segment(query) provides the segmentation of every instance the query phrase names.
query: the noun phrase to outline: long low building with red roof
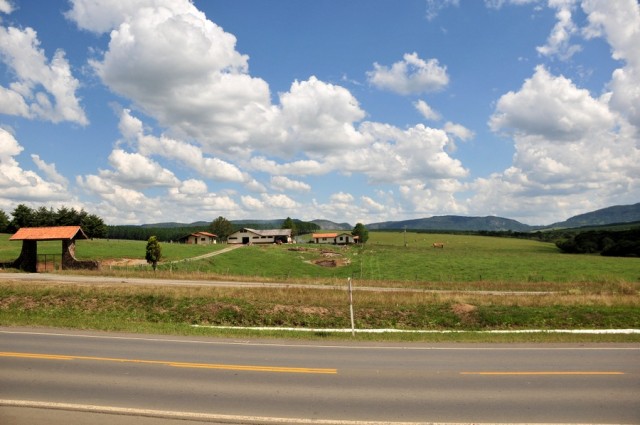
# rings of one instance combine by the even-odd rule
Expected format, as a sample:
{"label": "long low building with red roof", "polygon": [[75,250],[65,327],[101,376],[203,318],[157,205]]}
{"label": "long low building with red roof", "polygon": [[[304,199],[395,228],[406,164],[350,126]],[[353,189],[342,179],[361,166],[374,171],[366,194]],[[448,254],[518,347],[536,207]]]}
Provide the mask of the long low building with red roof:
{"label": "long low building with red roof", "polygon": [[340,233],[334,232],[336,233],[316,233],[312,234],[312,242],[319,244],[335,244],[340,245],[353,244],[358,242],[358,237],[346,232]]}

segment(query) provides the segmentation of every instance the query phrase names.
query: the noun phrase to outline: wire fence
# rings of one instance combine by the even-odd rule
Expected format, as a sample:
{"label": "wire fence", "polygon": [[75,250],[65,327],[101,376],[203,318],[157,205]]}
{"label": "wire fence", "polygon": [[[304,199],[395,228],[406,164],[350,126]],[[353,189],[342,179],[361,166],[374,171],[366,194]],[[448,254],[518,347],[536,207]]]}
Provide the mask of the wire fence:
{"label": "wire fence", "polygon": [[52,272],[61,269],[61,254],[37,254],[37,272]]}

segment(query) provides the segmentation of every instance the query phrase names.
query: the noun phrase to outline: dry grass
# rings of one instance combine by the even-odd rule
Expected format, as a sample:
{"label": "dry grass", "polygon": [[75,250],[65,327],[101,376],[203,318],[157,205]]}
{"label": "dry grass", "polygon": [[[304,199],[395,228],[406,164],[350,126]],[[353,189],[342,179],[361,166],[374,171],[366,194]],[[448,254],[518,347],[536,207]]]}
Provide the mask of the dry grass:
{"label": "dry grass", "polygon": [[[0,326],[49,326],[116,331],[176,334],[239,335],[258,336],[256,332],[198,328],[191,325],[315,328],[349,328],[348,298],[345,290],[329,289],[206,287],[198,286],[137,286],[110,284],[60,284],[44,282],[4,282],[0,287]],[[491,295],[474,293],[408,292],[373,292],[355,290],[354,297],[356,327],[360,329],[389,328],[412,330],[454,330],[458,331],[589,328],[640,328],[640,296],[620,293],[604,293],[548,295]],[[543,341],[638,341],[639,336],[599,336],[595,337],[522,335],[510,337],[480,336],[470,333],[456,336],[400,334],[361,338],[413,340],[486,342]],[[295,335],[304,338],[329,337],[323,333]],[[272,331],[267,336],[292,336]]]}

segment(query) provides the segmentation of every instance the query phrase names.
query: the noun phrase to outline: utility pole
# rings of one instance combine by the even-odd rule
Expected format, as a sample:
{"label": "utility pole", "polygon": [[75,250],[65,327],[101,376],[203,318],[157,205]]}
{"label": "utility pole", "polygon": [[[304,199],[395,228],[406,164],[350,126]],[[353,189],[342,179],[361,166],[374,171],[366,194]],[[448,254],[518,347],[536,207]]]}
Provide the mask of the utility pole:
{"label": "utility pole", "polygon": [[406,249],[407,246],[406,235],[406,231],[407,227],[405,224],[404,229],[404,245]]}

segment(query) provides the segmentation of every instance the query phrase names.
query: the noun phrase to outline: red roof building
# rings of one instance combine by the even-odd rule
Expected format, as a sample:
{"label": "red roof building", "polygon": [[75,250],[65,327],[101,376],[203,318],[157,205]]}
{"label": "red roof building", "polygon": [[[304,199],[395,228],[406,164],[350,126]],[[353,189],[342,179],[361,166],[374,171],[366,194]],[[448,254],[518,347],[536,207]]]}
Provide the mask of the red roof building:
{"label": "red roof building", "polygon": [[78,239],[88,239],[87,235],[83,231],[80,226],[57,226],[55,227],[36,227],[30,228],[24,227],[19,229],[9,240],[12,241],[23,241],[22,250],[19,258],[8,265],[29,272],[38,272],[38,262],[37,245],[38,241],[43,241],[62,240],[61,269],[96,269],[100,267],[98,261],[80,261],[75,258],[75,241]]}
{"label": "red roof building", "polygon": [[10,241],[29,240],[39,241],[58,240],[88,239],[87,235],[83,231],[80,226],[58,226],[54,227],[38,227],[28,228],[24,227],[19,229],[10,239]]}

